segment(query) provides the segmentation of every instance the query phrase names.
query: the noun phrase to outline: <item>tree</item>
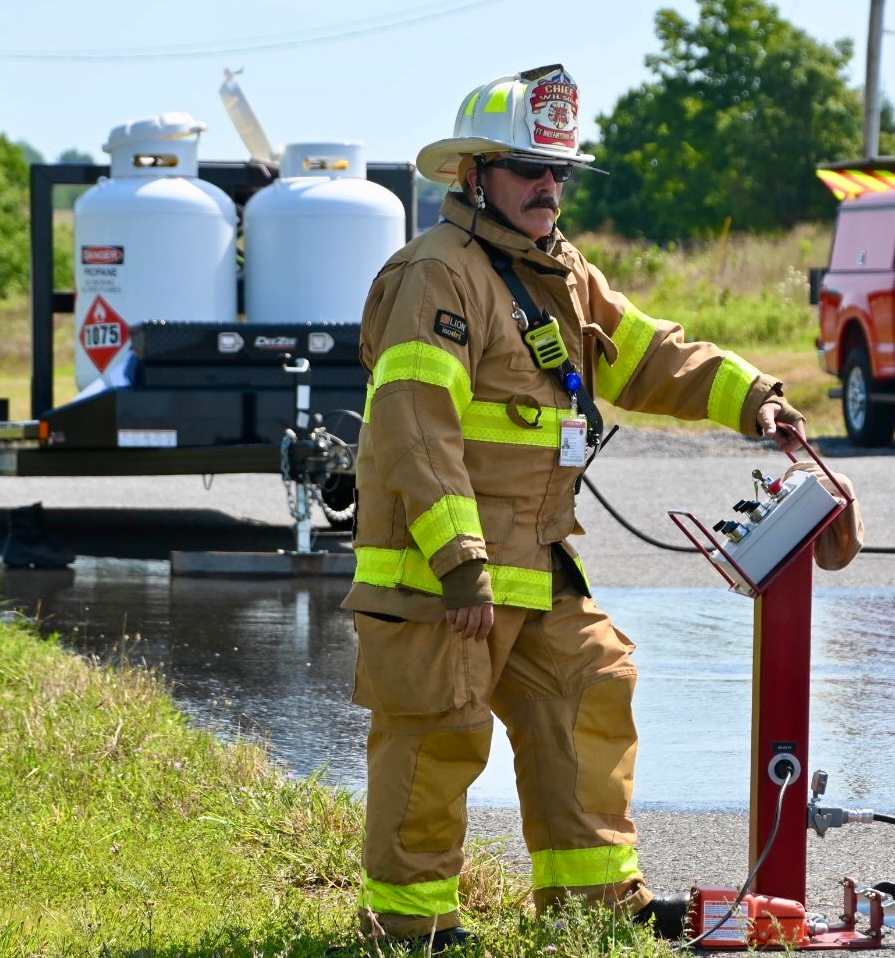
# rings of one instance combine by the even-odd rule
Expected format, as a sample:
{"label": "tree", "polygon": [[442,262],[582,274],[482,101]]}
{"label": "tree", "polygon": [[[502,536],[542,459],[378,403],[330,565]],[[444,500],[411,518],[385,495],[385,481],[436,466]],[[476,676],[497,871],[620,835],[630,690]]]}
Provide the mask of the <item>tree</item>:
{"label": "tree", "polygon": [[[56,185],[53,192],[53,209],[62,210],[72,209],[77,198],[89,189],[89,185]],[[58,164],[91,165],[95,162],[90,154],[74,148],[69,148],[59,154],[56,161]]]}
{"label": "tree", "polygon": [[95,162],[91,154],[73,147],[65,150],[58,155],[56,162],[60,164],[82,164],[91,165]]}
{"label": "tree", "polygon": [[45,159],[42,153],[25,140],[18,140],[15,144],[23,151],[27,164],[44,163]]}
{"label": "tree", "polygon": [[26,291],[29,286],[29,217],[28,202],[29,184],[28,163],[21,147],[10,142],[4,134],[0,134],[0,299]]}
{"label": "tree", "polygon": [[853,53],[849,39],[825,46],[781,18],[773,5],[760,0],[699,0],[699,20],[691,24],[674,10],[660,9],[655,20],[660,52],[645,59],[654,79],[621,97],[610,114],[597,116],[603,138],[587,148],[597,156],[597,165],[612,172],[609,178],[591,177],[578,182],[563,209],[578,231],[610,223],[624,235],[665,241],[716,234],[729,216],[735,229],[764,231],[791,227],[798,222],[832,217],[836,204],[816,179],[815,168],[821,163],[860,155],[863,124],[860,92],[848,88],[844,74]]}

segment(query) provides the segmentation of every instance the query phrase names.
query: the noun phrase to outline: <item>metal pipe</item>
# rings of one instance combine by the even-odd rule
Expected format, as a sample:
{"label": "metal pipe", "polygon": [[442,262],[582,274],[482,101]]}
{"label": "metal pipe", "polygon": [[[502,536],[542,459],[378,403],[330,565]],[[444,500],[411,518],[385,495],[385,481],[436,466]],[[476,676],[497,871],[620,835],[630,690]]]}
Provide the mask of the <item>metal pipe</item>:
{"label": "metal pipe", "polygon": [[871,5],[868,32],[865,92],[865,115],[864,136],[865,158],[870,159],[877,157],[879,153],[880,125],[881,119],[880,74],[881,44],[883,29],[884,0],[871,0]]}

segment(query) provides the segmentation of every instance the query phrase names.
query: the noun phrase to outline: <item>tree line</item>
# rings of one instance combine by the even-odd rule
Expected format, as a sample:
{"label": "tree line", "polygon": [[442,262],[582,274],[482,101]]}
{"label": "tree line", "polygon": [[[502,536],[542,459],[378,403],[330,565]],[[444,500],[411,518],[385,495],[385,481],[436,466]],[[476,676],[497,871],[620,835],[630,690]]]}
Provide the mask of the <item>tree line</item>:
{"label": "tree line", "polygon": [[[863,90],[849,87],[847,73],[854,47],[848,38],[824,45],[782,18],[774,5],[760,0],[698,0],[699,18],[691,23],[670,7],[659,10],[654,20],[661,51],[645,58],[651,79],[620,97],[610,113],[596,117],[602,137],[586,147],[609,176],[581,174],[571,185],[563,200],[562,228],[569,233],[609,227],[624,236],[663,243],[717,235],[728,221],[736,230],[758,232],[786,230],[798,223],[832,220],[837,201],[815,176],[817,165],[863,156]],[[890,154],[895,146],[892,107],[885,103],[881,123],[880,152]]]}
{"label": "tree line", "polygon": [[[601,133],[597,142],[583,145],[609,175],[583,171],[566,186],[561,225],[571,236],[592,230],[611,230],[623,236],[663,243],[708,238],[726,229],[762,233],[787,230],[798,223],[832,220],[837,202],[814,175],[819,164],[862,156],[863,90],[849,86],[848,69],[855,51],[848,38],[824,45],[782,18],[774,5],[763,0],[698,0],[698,17],[691,23],[672,8],[659,9],[654,20],[660,51],[646,58],[649,80],[622,95],[609,113],[595,117]],[[0,133],[0,298],[28,290],[28,163],[42,160],[28,144],[14,144]],[[882,154],[895,153],[895,121],[890,103],[883,104],[880,145]],[[61,156],[59,162],[92,162],[89,156],[72,149]]]}

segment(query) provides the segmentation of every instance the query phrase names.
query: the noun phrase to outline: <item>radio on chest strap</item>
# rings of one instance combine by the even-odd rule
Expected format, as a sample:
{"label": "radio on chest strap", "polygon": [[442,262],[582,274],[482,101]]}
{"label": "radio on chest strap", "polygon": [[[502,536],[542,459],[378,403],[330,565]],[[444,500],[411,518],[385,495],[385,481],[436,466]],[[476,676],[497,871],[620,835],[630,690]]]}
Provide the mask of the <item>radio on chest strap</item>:
{"label": "radio on chest strap", "polygon": [[515,301],[516,308],[513,315],[523,339],[539,367],[555,374],[569,394],[574,405],[581,410],[588,423],[587,445],[594,450],[588,462],[603,448],[619,427],[614,426],[604,439],[604,425],[601,413],[583,384],[582,376],[569,359],[557,320],[545,309],[539,309],[513,268],[511,257],[477,235],[476,240],[485,252],[494,268],[507,285]]}

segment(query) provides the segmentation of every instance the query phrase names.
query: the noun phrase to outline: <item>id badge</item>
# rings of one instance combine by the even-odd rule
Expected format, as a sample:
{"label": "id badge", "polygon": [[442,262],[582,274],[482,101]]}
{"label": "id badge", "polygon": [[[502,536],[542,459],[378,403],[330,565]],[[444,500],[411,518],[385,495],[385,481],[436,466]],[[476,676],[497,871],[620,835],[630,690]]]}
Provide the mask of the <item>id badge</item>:
{"label": "id badge", "polygon": [[561,423],[561,440],[559,460],[559,466],[582,467],[586,462],[586,445],[587,423],[584,417],[563,419]]}

